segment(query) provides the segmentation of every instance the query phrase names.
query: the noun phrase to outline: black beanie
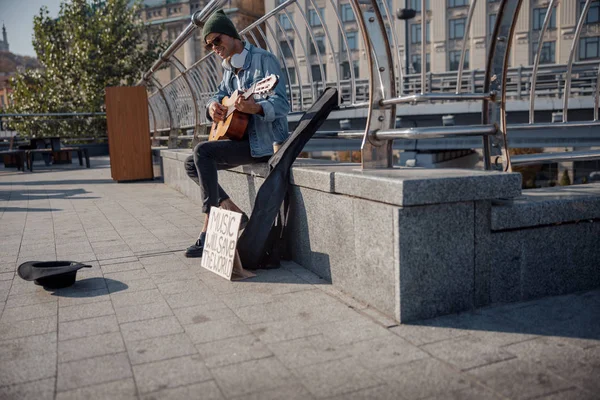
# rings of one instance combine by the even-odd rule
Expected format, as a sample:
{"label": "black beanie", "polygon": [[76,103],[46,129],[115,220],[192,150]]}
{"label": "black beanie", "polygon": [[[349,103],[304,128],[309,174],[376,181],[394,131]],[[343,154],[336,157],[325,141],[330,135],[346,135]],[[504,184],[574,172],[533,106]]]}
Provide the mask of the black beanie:
{"label": "black beanie", "polygon": [[237,30],[232,22],[226,15],[223,10],[218,10],[209,17],[205,24],[203,28],[202,34],[204,42],[206,43],[206,38],[209,34],[214,33],[220,33],[225,34],[231,37],[241,40],[241,38],[238,33]]}

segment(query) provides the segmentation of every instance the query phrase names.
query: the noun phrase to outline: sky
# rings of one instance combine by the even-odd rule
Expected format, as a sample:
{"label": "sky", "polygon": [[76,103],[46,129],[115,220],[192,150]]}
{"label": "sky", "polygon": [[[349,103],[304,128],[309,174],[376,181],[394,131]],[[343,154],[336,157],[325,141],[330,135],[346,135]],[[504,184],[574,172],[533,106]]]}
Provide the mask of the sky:
{"label": "sky", "polygon": [[[6,26],[9,49],[14,54],[30,56],[36,56],[32,46],[33,24],[33,17],[38,14],[41,7],[46,6],[50,13],[50,17],[57,17],[60,6],[60,3],[65,0],[0,0],[0,25],[2,22]],[[2,39],[0,32],[0,40]]]}

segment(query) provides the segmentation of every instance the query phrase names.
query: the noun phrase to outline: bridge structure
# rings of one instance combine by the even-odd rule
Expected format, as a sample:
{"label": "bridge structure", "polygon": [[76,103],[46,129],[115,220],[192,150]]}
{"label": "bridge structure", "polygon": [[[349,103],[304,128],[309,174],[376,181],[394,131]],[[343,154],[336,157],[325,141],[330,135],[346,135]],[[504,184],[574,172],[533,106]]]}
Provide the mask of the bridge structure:
{"label": "bridge structure", "polygon": [[[335,65],[351,58],[347,37],[337,5],[331,0],[326,8],[336,16],[337,26],[327,26],[319,13],[311,15],[295,0],[283,2],[241,32],[243,39],[281,56],[285,82],[292,107],[290,122],[296,121],[325,87],[335,86],[339,92],[340,106],[330,119],[356,119],[360,129],[330,129],[321,136],[361,140],[363,168],[391,167],[391,151],[394,140],[407,141],[421,140],[421,146],[428,146],[428,138],[443,139],[447,146],[457,142],[482,148],[485,170],[500,167],[505,171],[524,160],[509,155],[511,140],[516,147],[545,144],[549,147],[573,139],[572,146],[593,144],[594,128],[598,126],[598,60],[575,62],[581,32],[586,28],[586,15],[593,1],[585,3],[576,25],[567,65],[540,65],[542,46],[538,50],[532,66],[507,68],[511,44],[516,40],[515,29],[522,2],[500,2],[498,16],[487,49],[487,61],[485,70],[464,70],[464,59],[477,0],[470,2],[458,71],[431,74],[423,68],[419,74],[406,74],[397,34],[399,21],[387,2],[350,1],[362,37],[369,68],[369,79],[358,79],[350,68],[350,79],[343,79],[339,69],[326,75],[324,70],[315,71],[307,60],[315,53],[321,67],[324,60],[332,58]],[[193,15],[191,22],[139,82],[148,85],[151,129],[157,139],[171,138],[172,147],[183,129],[193,129],[196,135],[204,133],[209,122],[201,110],[218,85],[222,73],[218,57],[213,52],[190,66],[185,66],[174,54],[213,12],[227,3],[215,1]],[[452,126],[434,126],[417,126],[414,122],[398,124],[398,117],[406,121],[415,116],[447,115],[452,114],[459,123]],[[179,75],[163,87],[152,75],[167,62],[177,68]],[[553,9],[560,5],[560,1],[550,1],[539,37],[546,35]],[[538,155],[537,160],[569,160],[576,156],[572,151],[567,154]],[[293,40],[303,51],[292,54],[292,63],[283,58]],[[426,52],[426,18],[421,18],[421,54]],[[316,42],[315,29],[324,34],[326,44]],[[305,24],[300,27],[291,16],[295,12]],[[588,151],[577,157],[594,158],[598,156]],[[434,148],[441,146],[438,141],[429,141]],[[284,20],[288,20],[292,28],[281,25]],[[317,9],[313,0],[308,6]],[[514,114],[516,121],[509,121]]]}
{"label": "bridge structure", "polygon": [[[542,46],[538,48],[532,67],[508,68],[511,47],[516,40],[515,28],[525,0],[499,0],[497,17],[487,46],[485,70],[464,70],[469,29],[478,1],[470,0],[458,71],[454,72],[406,74],[396,32],[400,29],[396,14],[386,1],[350,0],[369,66],[367,79],[358,79],[350,67],[350,79],[343,79],[339,68],[325,75],[323,59],[339,65],[350,58],[348,39],[335,1],[326,2],[327,11],[335,15],[336,24],[325,24],[313,0],[281,0],[273,9],[240,32],[243,39],[281,56],[285,84],[292,110],[288,120],[294,124],[328,86],[337,88],[339,105],[317,136],[331,145],[354,139],[360,141],[361,164],[300,160],[293,166],[290,181],[290,212],[287,228],[288,256],[353,297],[402,322],[472,309],[498,303],[524,300],[600,287],[600,245],[600,185],[592,184],[522,190],[524,178],[512,168],[532,163],[600,160],[600,151],[590,150],[514,155],[519,138],[555,137],[593,146],[599,135],[599,61],[576,62],[580,36],[585,27],[587,14],[595,0],[583,1],[565,65],[540,65]],[[195,140],[205,140],[209,122],[204,111],[207,99],[214,93],[222,77],[221,60],[213,53],[186,67],[174,54],[227,1],[213,0],[193,15],[190,23],[138,82],[148,88],[151,135],[156,141],[167,140],[169,149],[159,150],[165,184],[199,200],[199,188],[185,176],[183,163],[191,150],[176,146],[189,136],[182,131],[193,130]],[[420,150],[416,145],[460,149],[481,149],[481,168],[420,168],[419,162],[407,162],[401,167],[394,165],[393,148]],[[255,195],[269,170],[265,164],[219,172],[219,182],[246,212],[252,211]],[[427,126],[423,123],[404,125],[407,120],[429,115],[445,116],[455,114],[454,123]],[[153,74],[167,64],[174,66],[180,74],[167,84],[161,84]],[[558,0],[550,0],[539,38],[545,36],[553,9],[562,5]],[[426,18],[421,19],[421,54],[426,54]],[[290,59],[283,58],[292,36],[298,49]],[[347,118],[352,122],[343,128],[331,125]],[[316,69],[307,60],[317,58]],[[324,40],[315,40],[317,30]]]}

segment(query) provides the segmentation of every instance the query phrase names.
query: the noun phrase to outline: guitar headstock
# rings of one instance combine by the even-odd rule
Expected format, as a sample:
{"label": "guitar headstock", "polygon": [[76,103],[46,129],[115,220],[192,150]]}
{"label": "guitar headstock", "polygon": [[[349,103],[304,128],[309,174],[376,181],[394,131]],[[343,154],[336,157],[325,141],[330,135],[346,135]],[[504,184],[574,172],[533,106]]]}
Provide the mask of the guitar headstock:
{"label": "guitar headstock", "polygon": [[253,94],[262,94],[270,92],[279,82],[279,78],[276,74],[272,74],[267,77],[255,83],[251,89]]}

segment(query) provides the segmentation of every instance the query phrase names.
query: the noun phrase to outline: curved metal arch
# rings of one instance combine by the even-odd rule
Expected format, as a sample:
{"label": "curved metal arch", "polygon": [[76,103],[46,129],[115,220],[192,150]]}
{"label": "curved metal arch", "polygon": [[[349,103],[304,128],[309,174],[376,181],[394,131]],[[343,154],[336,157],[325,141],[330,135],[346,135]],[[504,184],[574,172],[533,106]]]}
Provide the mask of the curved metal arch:
{"label": "curved metal arch", "polygon": [[[188,72],[194,85],[197,89],[199,96],[197,99],[198,107],[199,111],[200,107],[204,108],[201,101],[207,98],[209,92],[211,92],[211,88],[207,84],[201,77],[200,66],[196,67],[189,68]],[[198,112],[199,123],[207,123],[208,121],[204,113],[200,113],[200,111]]]}
{"label": "curved metal arch", "polygon": [[[177,80],[173,80],[163,88],[164,96],[168,105],[170,110],[173,117],[179,116],[179,109],[177,101]],[[181,122],[179,118],[173,118],[172,120],[171,129],[179,129],[181,126]]]}
{"label": "curved metal arch", "polygon": [[256,46],[257,47],[262,49],[261,45],[254,33],[253,34],[252,30],[249,30],[248,32],[251,36]]}
{"label": "curved metal arch", "polygon": [[[283,54],[283,49],[282,49],[278,39],[276,33],[271,26],[268,21],[265,20],[264,23],[267,28],[271,34],[280,54],[284,55]],[[288,81],[289,83],[290,81],[290,77],[288,68],[284,58],[284,65]],[[290,106],[292,110],[293,108],[293,96],[291,96],[291,85],[289,86],[290,90]],[[286,34],[285,39],[287,44],[290,49],[292,49],[288,38]],[[276,24],[279,26],[279,22],[275,19]]]}
{"label": "curved metal arch", "polygon": [[[395,120],[395,104],[387,108],[380,103],[385,97],[395,97],[394,72],[390,48],[382,16],[376,1],[372,0],[368,3],[358,0],[350,0],[364,41],[369,62],[369,103],[366,127],[361,148],[362,168],[390,168],[392,164],[392,140],[378,141],[374,135],[377,130],[393,128]],[[389,90],[389,96],[385,95],[385,90]],[[376,90],[376,84],[380,85],[379,90]],[[375,26],[370,25],[378,25],[379,29]]]}
{"label": "curved metal arch", "polygon": [[[321,53],[316,42],[315,37],[311,29],[307,29],[312,42],[314,45],[321,75],[321,80],[323,84],[323,89],[325,86],[325,72],[323,68]],[[309,22],[304,11],[300,5],[296,3],[297,6],[302,18],[304,21],[306,27],[309,28],[310,26]],[[311,83],[315,84],[314,88],[318,91],[318,87],[315,82],[314,78],[312,76],[312,68],[310,68],[308,61],[308,55],[307,57],[307,70],[310,75],[310,79]],[[316,92],[313,95],[313,103],[317,96],[318,97]],[[318,15],[318,8],[317,13]]]}
{"label": "curved metal arch", "polygon": [[[169,126],[165,129],[172,129],[173,125],[173,116],[164,92],[164,89],[157,79],[156,79],[153,75],[149,77],[149,79],[157,88],[157,92],[164,103],[166,111],[167,111],[168,122]],[[158,131],[159,127],[156,127],[157,132]]]}
{"label": "curved metal arch", "polygon": [[426,9],[426,0],[421,0],[421,10],[422,8],[421,17],[421,78],[421,94],[425,94],[427,91],[427,84],[426,80],[427,72],[427,62],[426,39],[426,11],[422,11]]}
{"label": "curved metal arch", "polygon": [[[351,98],[351,103],[354,104],[356,103],[356,79],[353,66],[352,54],[349,48],[347,37],[344,30],[344,27],[338,12],[337,7],[333,0],[330,0],[330,4],[331,4],[340,30],[343,34],[341,36],[345,46],[350,69]],[[341,90],[340,92],[340,99],[341,97]]]}
{"label": "curved metal arch", "polygon": [[[398,85],[396,91],[397,92],[403,93],[404,89],[402,83],[404,79],[404,73],[401,62],[399,51],[398,38],[397,40],[395,21],[393,13],[389,8],[387,0],[379,0],[383,5],[384,10],[390,27],[390,32],[392,40],[393,51],[392,62],[396,61],[397,77],[398,79],[393,83]],[[426,13],[423,13],[424,16]]]}
{"label": "curved metal arch", "polygon": [[[314,0],[309,0],[313,8],[317,10],[316,14],[324,30],[329,46],[330,52],[334,60],[334,65],[336,65],[335,71],[336,79],[338,94],[338,104],[341,104],[342,97],[341,96],[341,87],[339,73],[339,68],[336,66],[339,65],[339,61],[334,50],[333,42],[330,35],[329,30],[324,22],[322,17],[318,10],[317,6]],[[323,74],[324,82],[326,82],[325,76]],[[327,51],[325,55],[327,56]]]}
{"label": "curved metal arch", "polygon": [[198,109],[197,100],[194,92],[193,87],[187,75],[187,70],[184,64],[173,54],[169,59],[169,62],[176,67],[180,74],[180,76],[184,81],[192,98],[193,108],[193,121],[194,125],[193,132],[194,136],[196,135],[198,128]]}
{"label": "curved metal arch", "polygon": [[533,124],[535,120],[534,112],[535,98],[537,76],[543,43],[543,39],[546,31],[549,25],[554,8],[557,4],[559,0],[551,0],[547,8],[546,13],[543,24],[542,29],[539,34],[538,45],[535,56],[531,79],[530,98],[529,119],[529,123]]}
{"label": "curved metal arch", "polygon": [[148,106],[151,118],[150,119],[150,130],[153,134],[154,135],[157,133],[156,128],[156,119],[152,105],[150,101],[148,101]]}
{"label": "curved metal arch", "polygon": [[206,65],[209,76],[213,84],[215,92],[222,80],[223,76],[223,72],[222,65],[217,55],[213,52],[207,60]]}
{"label": "curved metal arch", "polygon": [[[308,59],[308,52],[302,39],[302,36],[299,31],[294,21],[290,16],[287,10],[283,8],[283,11],[290,22],[293,29],[299,42],[303,52],[306,60]],[[299,67],[297,67],[296,73],[298,80],[299,89],[300,105],[300,110],[303,111],[304,109],[303,83]],[[312,80],[312,72],[309,67],[308,71],[311,82]],[[294,58],[294,62],[296,62],[295,57]]]}
{"label": "curved metal arch", "polygon": [[599,107],[600,87],[600,66],[599,64],[598,71],[596,81],[596,86],[594,100],[594,121],[598,121]]}
{"label": "curved metal arch", "polygon": [[472,22],[472,18],[477,1],[478,0],[471,0],[466,24],[465,33],[463,40],[459,65],[457,76],[456,94],[460,93],[462,89],[462,77],[464,65],[464,61],[466,53],[468,39],[470,38],[470,27]]}
{"label": "curved metal arch", "polygon": [[[491,103],[488,99],[483,100],[482,115],[482,125],[489,125],[491,119],[494,124],[499,122],[499,131],[496,137],[502,153],[503,170],[508,172],[512,171],[508,149],[506,113],[506,80],[509,54],[520,9],[523,0],[503,0],[500,4],[492,38],[486,66],[484,82],[484,93],[500,93],[500,102]],[[483,139],[484,163],[486,171],[492,169],[490,140],[485,135]]]}
{"label": "curved metal arch", "polygon": [[[289,97],[290,105],[290,109],[294,111],[294,101],[292,93],[291,78],[287,64],[285,60],[285,57],[282,52],[283,59],[283,63],[287,77],[288,86],[290,95]],[[274,19],[277,29],[282,32],[284,36],[289,49],[293,52],[296,50],[291,46],[289,38],[285,31],[277,19],[277,18]],[[294,55],[293,54],[292,58],[296,71],[298,71],[298,64]]]}
{"label": "curved metal arch", "polygon": [[[265,33],[259,25],[257,25],[256,28],[263,39],[264,40],[268,50],[269,51],[274,54],[276,54],[275,53],[272,48]],[[301,110],[303,110],[304,102],[303,104],[302,85],[301,75],[298,70],[297,75],[300,86],[300,106]],[[290,84],[290,99],[294,98],[293,97],[293,94],[292,89]],[[271,31],[272,36],[274,34],[273,33],[269,26],[267,25]],[[277,38],[275,36],[274,41],[277,41]],[[302,46],[304,50],[304,46],[302,45]],[[300,43],[302,44],[301,41],[300,39]]]}
{"label": "curved metal arch", "polygon": [[569,60],[567,66],[567,70],[564,90],[563,101],[563,113],[562,118],[563,122],[567,122],[568,107],[569,97],[571,85],[571,79],[572,67],[574,59],[575,49],[578,44],[582,28],[588,13],[592,0],[587,0],[582,10],[576,29],[570,51],[569,56]]}

